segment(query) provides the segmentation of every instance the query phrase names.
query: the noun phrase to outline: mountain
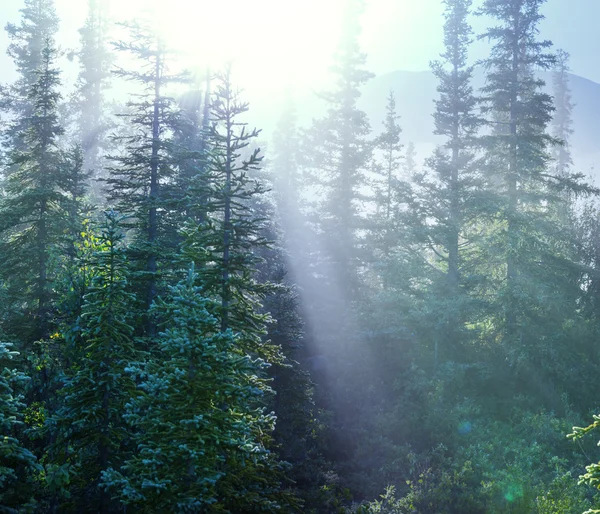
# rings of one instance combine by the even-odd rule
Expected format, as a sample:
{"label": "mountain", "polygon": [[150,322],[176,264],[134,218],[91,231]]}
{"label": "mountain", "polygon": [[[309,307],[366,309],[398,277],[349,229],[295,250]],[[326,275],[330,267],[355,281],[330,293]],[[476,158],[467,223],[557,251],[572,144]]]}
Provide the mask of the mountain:
{"label": "mountain", "polygon": [[[393,90],[396,96],[398,113],[401,117],[400,122],[403,129],[404,141],[414,141],[421,155],[425,154],[439,142],[439,138],[433,135],[434,128],[432,115],[434,108],[434,100],[437,96],[437,80],[430,71],[418,72],[397,71],[376,77],[366,85],[360,103],[361,108],[367,112],[374,130],[379,130],[382,125],[385,115],[386,96]],[[573,134],[571,144],[576,169],[585,174],[600,178],[600,84],[570,73],[569,80],[575,106],[573,112]],[[482,70],[476,70],[474,78],[474,86],[477,90],[484,85],[484,76]],[[544,72],[539,76],[546,81],[548,93],[552,93],[552,78],[550,72]]]}

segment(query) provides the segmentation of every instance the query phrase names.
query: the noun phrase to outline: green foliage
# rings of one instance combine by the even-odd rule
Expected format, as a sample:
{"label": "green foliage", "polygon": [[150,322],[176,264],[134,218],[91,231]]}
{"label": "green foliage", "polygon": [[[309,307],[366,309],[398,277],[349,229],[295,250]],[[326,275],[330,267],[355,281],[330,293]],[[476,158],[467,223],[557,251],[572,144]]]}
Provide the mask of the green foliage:
{"label": "green foliage", "polygon": [[1,206],[2,220],[0,231],[3,235],[1,246],[4,257],[0,271],[4,280],[10,302],[26,306],[21,312],[31,314],[18,322],[21,337],[25,335],[24,324],[30,326],[28,337],[41,338],[49,336],[49,322],[51,311],[53,270],[50,266],[51,250],[58,246],[63,227],[63,205],[66,197],[62,191],[64,172],[57,139],[64,132],[58,122],[57,105],[61,97],[58,90],[60,85],[59,72],[54,66],[56,53],[51,40],[46,40],[40,65],[32,74],[37,78],[28,91],[28,99],[33,110],[21,133],[25,149],[14,147],[11,156],[12,171],[7,180]]}
{"label": "green foliage", "polygon": [[207,164],[206,177],[198,187],[195,198],[202,199],[202,207],[207,213],[200,222],[192,220],[184,227],[183,260],[195,262],[199,282],[207,296],[219,300],[221,308],[220,316],[223,332],[229,327],[243,335],[239,342],[250,354],[256,353],[270,361],[277,360],[277,349],[262,340],[269,317],[261,312],[260,301],[269,290],[269,286],[258,282],[254,275],[261,260],[257,253],[259,249],[268,245],[263,232],[265,221],[253,210],[253,204],[265,191],[264,185],[249,176],[250,172],[257,170],[262,159],[259,149],[251,150],[246,158],[241,154],[259,134],[256,130],[247,131],[244,123],[238,120],[239,116],[248,110],[248,105],[242,102],[231,81],[231,71],[229,67],[218,79],[211,104],[211,120],[209,134],[210,151]]}
{"label": "green foliage", "polygon": [[142,19],[124,26],[129,32],[129,39],[115,43],[116,49],[134,58],[140,67],[131,69],[118,68],[115,73],[119,77],[135,83],[139,91],[134,100],[129,102],[127,111],[119,115],[129,121],[130,132],[118,139],[123,151],[120,156],[110,157],[115,164],[109,168],[110,175],[106,180],[109,201],[115,202],[114,207],[128,216],[127,227],[133,229],[136,245],[129,245],[131,265],[136,272],[132,277],[132,283],[136,287],[141,305],[140,314],[146,318],[146,334],[152,336],[155,330],[155,321],[148,317],[148,310],[159,291],[160,279],[169,269],[177,248],[174,236],[178,231],[171,218],[169,186],[176,174],[177,159],[172,140],[174,126],[180,122],[180,112],[168,91],[170,85],[188,82],[188,75],[183,72],[172,71],[174,56],[160,36],[154,33],[151,24],[146,20]]}
{"label": "green foliage", "polygon": [[253,359],[244,352],[237,336],[230,330],[221,333],[216,302],[205,298],[200,288],[194,285],[197,278],[192,268],[187,279],[171,289],[170,297],[155,307],[166,321],[159,343],[163,359],[140,368],[140,393],[129,402],[126,417],[135,430],[136,454],[127,460],[121,472],[112,469],[104,473],[104,485],[114,491],[125,504],[135,506],[136,512],[278,512],[286,495],[281,490],[275,457],[266,447],[275,419],[261,407],[262,398],[271,391],[261,370],[268,365],[260,359]]}
{"label": "green foliage", "polygon": [[[586,466],[586,473],[580,476],[579,484],[586,484],[596,489],[600,490],[600,462],[598,463],[593,463]],[[568,437],[574,440],[579,440],[588,434],[597,430],[600,426],[600,416],[594,414],[594,422],[586,427],[573,427],[573,430]],[[596,510],[590,510],[586,513],[596,513],[600,512],[600,509]],[[600,506],[600,501],[596,498],[596,504]]]}
{"label": "green foliage", "polygon": [[[107,132],[112,123],[107,119],[105,111],[106,103],[105,98],[110,76],[110,68],[114,59],[108,49],[108,12],[107,5],[102,0],[88,0],[88,13],[84,26],[79,30],[81,47],[78,53],[80,68],[74,105],[77,110],[77,128],[79,132],[78,142],[81,146],[83,153],[83,168],[92,173],[96,179],[102,176],[102,155],[107,145]],[[96,193],[100,193],[96,187]]]}
{"label": "green foliage", "polygon": [[[94,270],[94,276],[84,298],[80,316],[67,333],[70,365],[65,371],[63,394],[63,405],[50,422],[57,427],[56,441],[53,447],[54,462],[67,465],[75,475],[80,486],[87,491],[77,498],[91,506],[90,497],[99,498],[101,510],[108,509],[108,498],[97,489],[101,473],[111,467],[118,468],[123,458],[123,452],[131,435],[123,420],[124,408],[136,392],[135,380],[126,370],[138,357],[134,346],[131,314],[134,297],[128,291],[127,270],[119,216],[110,210],[105,215],[94,253],[87,264]],[[85,508],[80,504],[79,511]]]}
{"label": "green foliage", "polygon": [[25,404],[23,402],[23,396],[20,392],[29,378],[16,369],[7,367],[19,353],[10,350],[11,344],[0,342],[0,511],[8,514],[20,512],[33,512],[35,504],[34,497],[36,492],[33,488],[35,481],[35,474],[41,469],[34,455],[26,448],[21,439]]}

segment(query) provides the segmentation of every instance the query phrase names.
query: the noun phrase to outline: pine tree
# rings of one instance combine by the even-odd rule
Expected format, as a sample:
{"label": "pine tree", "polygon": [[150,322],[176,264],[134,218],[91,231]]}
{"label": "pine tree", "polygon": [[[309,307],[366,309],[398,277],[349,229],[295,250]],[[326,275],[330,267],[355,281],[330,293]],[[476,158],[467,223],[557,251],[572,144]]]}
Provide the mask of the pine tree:
{"label": "pine tree", "polygon": [[176,213],[180,218],[182,223],[190,219],[194,219],[198,222],[202,221],[206,215],[203,196],[199,198],[195,195],[206,187],[207,171],[207,160],[210,118],[210,94],[211,79],[209,71],[203,88],[199,85],[184,94],[179,101],[181,112],[181,118],[179,122],[174,128],[174,145],[181,158],[172,193]]}
{"label": "pine tree", "polygon": [[1,207],[3,221],[0,226],[3,236],[2,247],[3,259],[1,271],[12,304],[22,306],[21,313],[24,317],[18,324],[20,335],[31,341],[49,336],[53,297],[52,283],[54,270],[50,263],[54,253],[58,253],[58,245],[62,238],[64,219],[63,209],[65,197],[62,188],[65,176],[57,139],[64,131],[58,124],[57,105],[60,99],[59,86],[59,72],[54,66],[55,54],[51,40],[46,40],[42,63],[36,72],[37,80],[31,87],[28,97],[32,112],[20,136],[25,149],[13,148],[10,166],[13,170],[6,183],[6,194]]}
{"label": "pine tree", "polygon": [[447,139],[443,151],[436,156],[436,173],[443,186],[445,195],[437,200],[448,205],[447,211],[440,222],[447,224],[446,240],[443,244],[448,261],[447,277],[450,287],[456,291],[460,280],[460,240],[464,232],[464,226],[472,221],[473,213],[468,211],[468,204],[473,201],[474,177],[474,151],[476,131],[482,123],[475,113],[477,101],[473,93],[472,83],[473,67],[467,64],[467,54],[472,32],[467,20],[471,4],[471,0],[446,0],[445,51],[442,55],[443,62],[433,62],[432,67],[434,74],[439,80],[438,91],[441,97],[436,102],[436,110],[434,114],[435,134],[443,136]]}
{"label": "pine tree", "polygon": [[491,302],[492,310],[503,315],[489,321],[495,326],[497,336],[510,356],[509,362],[512,369],[527,375],[520,375],[525,382],[538,390],[545,381],[570,389],[575,378],[567,363],[579,352],[586,353],[584,339],[573,338],[568,327],[580,324],[578,306],[582,275],[574,249],[571,230],[557,214],[566,197],[572,198],[589,190],[575,175],[559,176],[552,166],[550,152],[556,140],[547,133],[553,110],[552,98],[543,92],[544,82],[535,76],[534,69],[549,69],[556,60],[547,50],[552,43],[537,40],[542,0],[486,0],[480,12],[498,20],[498,25],[489,29],[483,36],[492,39],[493,47],[486,62],[487,82],[483,91],[488,122],[495,128],[483,138],[487,163],[488,190],[496,196],[491,200],[485,239],[479,250],[487,261],[485,270],[489,283],[484,293]]}
{"label": "pine tree", "polygon": [[319,230],[323,237],[330,268],[335,270],[337,286],[343,289],[348,297],[356,293],[358,285],[358,271],[362,261],[359,249],[358,232],[364,223],[360,215],[360,206],[364,195],[361,191],[372,152],[372,144],[369,140],[370,125],[365,113],[357,107],[357,102],[361,95],[360,89],[373,75],[364,69],[366,57],[360,50],[358,40],[360,30],[359,13],[362,6],[361,1],[351,0],[345,8],[341,41],[332,68],[336,81],[333,91],[320,94],[327,106],[327,115],[314,123],[308,132],[306,144],[311,156],[310,168],[317,186],[325,191],[322,205],[317,213]]}
{"label": "pine tree", "polygon": [[34,484],[34,474],[39,471],[40,467],[35,457],[23,444],[18,437],[21,430],[24,406],[23,397],[18,391],[23,389],[24,383],[30,379],[18,370],[8,366],[19,353],[10,350],[11,345],[6,343],[0,343],[0,439],[2,443],[0,447],[0,511],[9,513],[24,512],[33,512],[35,507],[34,496],[36,491],[32,488]]}
{"label": "pine tree", "polygon": [[87,265],[95,275],[85,296],[79,319],[67,331],[67,341],[70,351],[70,368],[65,371],[64,387],[62,391],[63,405],[52,421],[58,427],[53,453],[58,464],[68,464],[72,475],[72,493],[79,489],[71,501],[79,512],[112,512],[110,497],[100,486],[101,473],[111,468],[119,469],[126,447],[131,436],[123,420],[126,404],[136,395],[135,379],[125,370],[137,357],[133,339],[132,313],[133,295],[128,292],[127,268],[119,215],[109,210],[105,215],[101,233],[96,243],[96,250]]}
{"label": "pine tree", "polygon": [[570,174],[570,169],[573,163],[570,146],[570,139],[573,133],[573,124],[572,113],[574,106],[572,99],[572,95],[569,83],[569,54],[563,50],[556,51],[556,61],[552,75],[555,111],[551,124],[551,135],[561,143],[553,148],[553,158],[555,162],[556,170],[556,174],[563,177]]}
{"label": "pine tree", "polygon": [[[166,94],[169,84],[187,82],[187,73],[169,71],[173,64],[173,56],[160,37],[155,34],[147,22],[142,21],[126,25],[130,32],[130,41],[116,43],[116,49],[131,55],[137,60],[141,68],[132,70],[120,68],[116,72],[117,76],[134,82],[141,88],[136,100],[128,104],[129,112],[121,115],[129,120],[132,130],[130,135],[120,138],[124,148],[124,155],[113,159],[116,165],[109,168],[110,176],[107,180],[109,201],[116,201],[115,208],[131,216],[131,228],[135,229],[136,245],[132,248],[131,257],[139,273],[134,277],[142,290],[140,297],[145,299],[144,311],[148,310],[157,294],[160,277],[174,252],[172,236],[178,230],[169,222],[170,202],[164,190],[175,175],[176,161],[174,157],[172,135],[173,127],[179,122],[179,112],[173,99]],[[151,336],[156,329],[153,319],[147,319],[147,333]]]}
{"label": "pine tree", "polygon": [[[197,281],[206,296],[218,302],[217,316],[223,335],[232,330],[236,337],[236,344],[243,355],[258,356],[270,364],[283,364],[280,348],[267,339],[267,325],[271,319],[262,306],[265,296],[273,292],[271,284],[259,282],[262,257],[268,245],[265,219],[262,210],[265,187],[259,182],[257,174],[262,159],[259,148],[251,148],[259,131],[246,129],[246,123],[239,121],[239,116],[248,111],[248,105],[241,100],[231,81],[231,70],[229,66],[216,80],[212,99],[208,142],[209,148],[206,180],[193,195],[202,202],[206,215],[199,223],[192,218],[185,228],[184,258],[195,262],[198,273]],[[238,467],[230,471],[229,477],[247,473]],[[265,378],[264,371],[256,370],[258,377]]]}
{"label": "pine tree", "polygon": [[[444,137],[445,141],[428,161],[429,172],[414,175],[413,205],[409,209],[414,219],[411,228],[415,233],[417,243],[436,270],[430,280],[428,307],[424,309],[428,317],[433,317],[437,328],[431,336],[434,340],[434,369],[437,365],[439,342],[444,341],[447,347],[453,347],[458,343],[461,327],[465,320],[465,285],[469,278],[463,276],[468,269],[467,253],[472,243],[472,227],[477,219],[481,181],[478,176],[476,165],[477,130],[482,124],[476,112],[477,103],[472,86],[473,66],[468,66],[468,48],[471,42],[472,32],[467,20],[471,4],[471,0],[445,0],[444,50],[441,56],[442,60],[431,63],[432,71],[439,81],[437,90],[439,94],[434,114],[435,134]],[[423,326],[434,325],[426,321]],[[449,348],[445,349],[447,358]]]}
{"label": "pine tree", "polygon": [[88,0],[88,13],[84,25],[80,30],[81,47],[79,53],[80,69],[75,100],[78,112],[77,128],[84,159],[83,169],[92,172],[95,179],[101,177],[102,163],[102,154],[106,149],[107,141],[107,131],[110,125],[106,119],[104,111],[106,107],[105,97],[110,78],[110,73],[109,69],[113,61],[112,56],[108,49],[108,34],[107,3],[100,0]]}
{"label": "pine tree", "polygon": [[279,512],[289,506],[280,482],[280,465],[266,447],[276,419],[260,406],[270,389],[260,370],[268,365],[260,359],[252,358],[244,351],[243,334],[236,335],[231,329],[221,330],[221,309],[218,302],[206,298],[204,291],[194,284],[199,280],[192,268],[186,280],[171,288],[169,298],[156,304],[166,324],[159,341],[163,361],[149,364],[142,372],[141,394],[131,401],[126,417],[135,428],[138,452],[127,461],[121,473],[112,469],[104,475],[105,484],[117,493],[122,502],[135,508],[136,512]]}
{"label": "pine tree", "polygon": [[393,91],[390,91],[387,101],[386,112],[386,118],[384,122],[384,132],[377,138],[376,145],[382,155],[382,163],[380,167],[381,175],[382,179],[378,185],[378,193],[377,206],[383,209],[382,215],[385,220],[390,220],[394,210],[395,204],[394,192],[398,185],[399,179],[398,172],[400,168],[401,157],[401,152],[404,145],[400,142],[402,130],[398,124],[399,117],[396,111],[396,100]]}
{"label": "pine tree", "polygon": [[302,189],[299,160],[300,140],[296,107],[292,99],[288,98],[283,110],[276,129],[273,135],[273,143],[269,161],[269,167],[272,177],[276,215],[283,231],[282,238],[287,239],[298,235],[297,230],[301,223],[301,208],[303,203],[299,194]]}
{"label": "pine tree", "polygon": [[258,130],[246,131],[246,123],[238,121],[239,116],[248,110],[248,104],[242,102],[231,81],[231,68],[227,68],[225,72],[217,77],[216,87],[211,104],[211,117],[208,142],[210,150],[208,156],[206,185],[200,184],[200,188],[194,192],[196,198],[202,200],[207,213],[206,219],[199,224],[192,221],[186,229],[187,239],[184,255],[196,262],[200,282],[207,295],[220,301],[222,330],[231,329],[260,335],[266,318],[259,314],[259,299],[267,290],[252,277],[260,260],[253,250],[268,243],[260,233],[264,222],[253,213],[250,200],[265,193],[265,188],[249,176],[250,172],[258,168],[262,159],[259,149],[250,150],[247,156],[242,155],[258,134]]}
{"label": "pine tree", "polygon": [[7,88],[5,96],[2,100],[2,107],[9,115],[7,127],[3,134],[3,143],[8,152],[17,151],[26,151],[27,143],[24,139],[26,133],[30,126],[30,120],[34,114],[35,108],[31,95],[32,90],[38,82],[39,76],[38,71],[45,66],[46,59],[45,52],[49,41],[52,41],[58,29],[58,18],[55,11],[54,0],[25,0],[24,6],[21,10],[21,21],[19,25],[8,23],[6,29],[10,42],[7,53],[14,61],[19,77],[14,83]]}
{"label": "pine tree", "polygon": [[487,30],[481,37],[486,37],[494,43],[489,57],[485,62],[487,83],[483,90],[486,113],[494,115],[496,128],[493,134],[484,139],[490,158],[494,160],[492,172],[497,178],[501,201],[499,217],[503,226],[501,240],[497,242],[502,248],[505,271],[504,305],[506,334],[509,339],[517,337],[519,320],[518,313],[525,307],[519,304],[519,275],[526,276],[520,262],[526,253],[537,254],[530,244],[525,245],[526,210],[533,217],[550,181],[546,175],[550,157],[548,152],[553,140],[545,131],[552,118],[552,98],[541,90],[544,82],[534,76],[533,68],[547,69],[553,65],[555,59],[547,51],[551,42],[537,40],[537,26],[543,17],[538,10],[545,0],[486,0],[480,12],[497,20],[499,24]]}

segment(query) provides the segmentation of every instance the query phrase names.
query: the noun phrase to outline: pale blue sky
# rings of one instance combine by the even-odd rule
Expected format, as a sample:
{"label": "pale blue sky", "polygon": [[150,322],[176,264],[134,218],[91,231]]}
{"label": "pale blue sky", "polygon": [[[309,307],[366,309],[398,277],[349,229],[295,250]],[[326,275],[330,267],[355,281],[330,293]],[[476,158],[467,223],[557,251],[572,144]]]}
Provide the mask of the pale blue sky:
{"label": "pale blue sky", "polygon": [[[253,49],[249,43],[240,60],[250,55],[255,62],[262,57],[269,69],[288,70],[289,77],[285,80],[277,73],[269,74],[272,81],[303,81],[314,84],[315,80],[307,75],[320,76],[331,61],[333,39],[326,29],[336,23],[336,5],[343,0],[257,0],[251,4],[257,6],[254,11],[248,10],[243,15],[265,20],[254,33],[257,43]],[[434,0],[365,0],[366,8],[363,18],[362,44],[371,70],[380,74],[400,69],[416,71],[427,69],[429,61],[436,58],[441,48],[441,1]],[[600,83],[600,70],[598,55],[600,47],[600,0],[548,0],[543,10],[546,18],[541,27],[542,36],[552,40],[557,47],[570,51],[572,72]],[[299,19],[303,26],[294,32],[296,39],[299,33],[306,38],[300,43],[294,42],[296,57],[305,52],[303,67],[314,67],[304,73],[292,73],[282,61],[282,41],[269,37],[270,30],[278,24],[277,39],[282,35],[280,18],[287,8],[298,11],[286,19]],[[60,40],[63,47],[77,44],[77,30],[83,19],[87,0],[55,0],[62,20]],[[0,0],[0,22],[3,27],[8,21],[17,22],[22,0]],[[10,63],[2,51],[0,58],[0,83],[11,78]],[[140,0],[112,0],[118,7],[119,13],[139,4]],[[270,18],[262,15],[260,6],[277,6],[278,13]],[[473,58],[485,57],[485,45],[479,42],[472,50]],[[203,2],[196,0],[179,0],[183,5],[198,11]],[[220,5],[234,5],[237,0],[207,0]],[[485,27],[485,20],[473,19],[477,32]],[[0,36],[0,48],[5,48],[7,41],[3,32]],[[166,6],[174,5],[172,1],[155,0]],[[304,18],[297,17],[300,9],[307,9]],[[320,20],[314,23],[306,23],[311,20]],[[249,33],[247,41],[253,41]]]}

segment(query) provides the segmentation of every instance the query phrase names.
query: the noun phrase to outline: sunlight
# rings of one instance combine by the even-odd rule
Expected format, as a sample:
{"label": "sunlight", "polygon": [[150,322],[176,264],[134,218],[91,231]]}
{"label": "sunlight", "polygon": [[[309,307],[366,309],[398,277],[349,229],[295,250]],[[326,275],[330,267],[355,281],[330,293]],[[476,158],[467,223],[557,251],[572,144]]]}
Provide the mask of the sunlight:
{"label": "sunlight", "polygon": [[317,0],[307,0],[303,2],[286,2],[279,0],[224,0],[217,2],[191,2],[187,0],[172,0],[168,2],[155,1],[154,5],[159,27],[168,43],[184,54],[189,66],[193,68],[204,69],[208,66],[217,70],[227,61],[234,61],[238,74],[242,75],[245,86],[250,88],[288,85],[309,84],[326,74],[340,33],[334,29],[340,6],[340,0],[325,2]]}

